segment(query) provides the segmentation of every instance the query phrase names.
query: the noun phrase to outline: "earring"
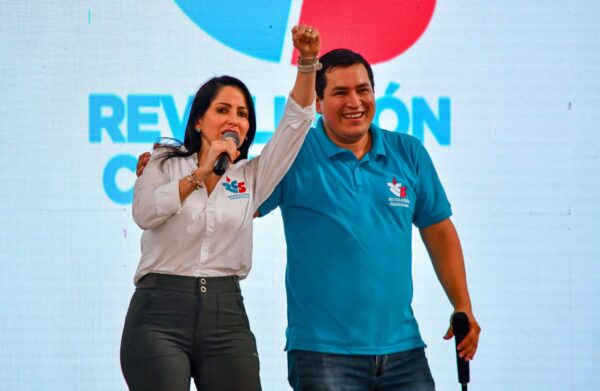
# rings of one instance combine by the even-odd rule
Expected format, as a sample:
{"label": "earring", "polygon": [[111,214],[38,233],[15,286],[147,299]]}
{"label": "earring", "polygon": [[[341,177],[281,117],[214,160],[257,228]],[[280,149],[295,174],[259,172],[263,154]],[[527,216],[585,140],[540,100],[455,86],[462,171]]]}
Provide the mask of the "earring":
{"label": "earring", "polygon": [[194,129],[196,130],[196,131],[201,134],[202,133],[202,129],[199,127],[198,127]]}

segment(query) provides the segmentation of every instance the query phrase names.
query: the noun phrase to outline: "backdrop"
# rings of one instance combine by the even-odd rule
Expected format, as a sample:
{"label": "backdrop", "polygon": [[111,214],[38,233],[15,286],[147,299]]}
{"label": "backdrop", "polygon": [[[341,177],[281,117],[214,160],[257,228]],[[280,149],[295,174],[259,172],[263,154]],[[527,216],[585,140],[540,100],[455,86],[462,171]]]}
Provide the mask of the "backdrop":
{"label": "backdrop", "polygon": [[[229,73],[247,82],[257,105],[259,131],[253,153],[257,154],[272,133],[295,75],[289,29],[298,22],[311,23],[323,31],[324,49],[345,46],[364,53],[374,66],[378,112],[374,122],[390,130],[410,133],[420,138],[431,154],[453,206],[453,218],[463,244],[474,311],[483,328],[478,355],[471,366],[472,390],[592,390],[600,383],[600,338],[597,331],[600,320],[600,196],[600,95],[600,9],[594,1],[373,1],[263,1],[36,1],[0,2],[0,130],[0,185],[0,390],[125,390],[119,364],[119,345],[124,317],[133,289],[132,279],[139,257],[140,230],[130,218],[136,155],[149,150],[157,136],[182,137],[189,98],[208,77]],[[284,286],[285,246],[280,216],[277,211],[255,223],[254,269],[243,285],[249,317],[258,341],[264,390],[287,390],[284,336],[286,310]],[[436,279],[420,239],[415,231],[414,304],[438,390],[458,389],[452,342],[442,340],[452,309]]]}

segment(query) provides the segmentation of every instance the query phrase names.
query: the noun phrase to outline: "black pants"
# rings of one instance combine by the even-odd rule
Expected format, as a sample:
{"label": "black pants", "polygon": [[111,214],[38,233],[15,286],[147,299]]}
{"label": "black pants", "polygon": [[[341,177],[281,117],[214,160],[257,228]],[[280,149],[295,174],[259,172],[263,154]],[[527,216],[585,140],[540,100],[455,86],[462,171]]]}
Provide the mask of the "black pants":
{"label": "black pants", "polygon": [[121,367],[130,390],[189,391],[191,377],[199,391],[256,391],[261,389],[259,377],[259,363],[255,339],[249,328],[237,277],[196,278],[151,273],[141,279],[131,300],[126,319],[121,344]]}

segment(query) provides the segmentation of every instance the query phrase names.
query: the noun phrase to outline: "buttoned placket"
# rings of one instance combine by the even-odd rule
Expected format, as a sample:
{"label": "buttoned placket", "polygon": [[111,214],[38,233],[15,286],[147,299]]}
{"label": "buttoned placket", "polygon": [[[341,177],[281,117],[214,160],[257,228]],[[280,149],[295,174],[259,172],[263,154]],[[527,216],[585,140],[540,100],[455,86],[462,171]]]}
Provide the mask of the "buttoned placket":
{"label": "buttoned placket", "polygon": [[[202,267],[207,256],[207,248],[208,246],[205,239],[202,242],[202,246],[200,250],[199,258],[197,258],[197,262],[194,266],[194,273],[196,276],[200,275]],[[206,203],[206,207],[204,209],[203,214],[204,212],[203,221],[207,221],[208,216],[207,212],[208,206],[208,193],[205,187],[196,191],[200,192],[199,196],[205,199],[204,203]],[[202,221],[197,221],[198,224]]]}
{"label": "buttoned placket", "polygon": [[[208,249],[211,236],[214,230],[214,213],[210,213],[214,210],[214,197],[209,197],[217,190],[216,186],[209,195],[206,186],[196,191],[199,191],[203,193],[202,195],[206,198],[205,216],[204,217],[207,229],[206,230],[206,238],[202,242],[199,261],[194,267],[196,275],[200,274],[203,264],[205,264],[207,259],[208,259],[209,253]],[[192,169],[198,168],[198,161],[197,154],[194,154],[193,166]]]}
{"label": "buttoned placket", "polygon": [[353,171],[355,184],[357,189],[365,186],[364,174],[364,170],[365,170],[370,160],[369,159],[367,154],[364,158],[359,161],[357,161]]}
{"label": "buttoned placket", "polygon": [[207,200],[205,212],[206,226],[206,236],[202,244],[201,248],[200,265],[205,264],[209,256],[209,244],[214,240],[214,236],[216,221],[215,214],[216,192],[220,190],[217,184],[209,196],[207,193]]}

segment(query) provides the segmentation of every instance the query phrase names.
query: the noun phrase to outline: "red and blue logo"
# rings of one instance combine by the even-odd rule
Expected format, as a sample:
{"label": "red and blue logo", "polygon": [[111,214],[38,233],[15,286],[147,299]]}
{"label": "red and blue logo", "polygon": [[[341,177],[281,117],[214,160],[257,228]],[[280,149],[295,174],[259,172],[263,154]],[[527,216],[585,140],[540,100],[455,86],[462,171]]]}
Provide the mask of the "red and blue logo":
{"label": "red and blue logo", "polygon": [[407,196],[406,192],[407,188],[406,186],[402,186],[402,184],[395,179],[397,178],[393,178],[392,182],[388,183],[387,184],[390,190],[395,196],[403,198],[407,197]]}
{"label": "red and blue logo", "polygon": [[403,186],[402,183],[398,182],[394,176],[391,182],[387,183],[390,191],[395,197],[388,197],[387,199],[391,207],[399,207],[410,208],[411,201],[408,196],[407,191],[408,190],[407,186]]}
{"label": "red and blue logo", "polygon": [[362,0],[302,0],[299,20],[289,23],[292,0],[222,1],[175,0],[175,2],[192,21],[215,39],[241,53],[267,61],[295,63],[296,55],[288,59],[281,58],[288,27],[294,24],[310,24],[316,26],[325,38],[321,50],[322,54],[334,48],[349,48],[362,54],[372,64],[388,61],[406,51],[422,36],[433,16],[436,0],[414,0],[410,1],[384,0],[369,2]]}
{"label": "red and blue logo", "polygon": [[222,183],[226,190],[232,193],[238,194],[239,193],[245,193],[247,189],[246,190],[245,182],[242,181],[238,182],[238,180],[231,180],[227,175],[226,177],[226,182]]}

